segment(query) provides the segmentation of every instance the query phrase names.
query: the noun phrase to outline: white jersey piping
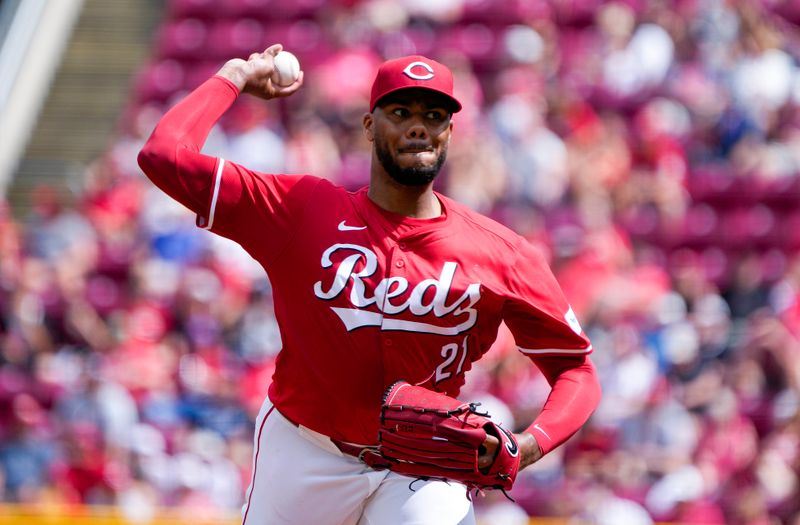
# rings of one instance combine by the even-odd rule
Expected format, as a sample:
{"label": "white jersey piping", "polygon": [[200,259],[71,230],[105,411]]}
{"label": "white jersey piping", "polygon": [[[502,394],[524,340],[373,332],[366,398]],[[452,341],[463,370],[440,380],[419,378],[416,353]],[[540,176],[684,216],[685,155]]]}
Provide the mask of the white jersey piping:
{"label": "white jersey piping", "polygon": [[219,191],[224,167],[225,161],[223,158],[219,158],[219,161],[215,176],[214,187],[212,199],[209,212],[208,224],[202,228],[209,231],[213,225],[215,214],[215,210],[218,198]]}

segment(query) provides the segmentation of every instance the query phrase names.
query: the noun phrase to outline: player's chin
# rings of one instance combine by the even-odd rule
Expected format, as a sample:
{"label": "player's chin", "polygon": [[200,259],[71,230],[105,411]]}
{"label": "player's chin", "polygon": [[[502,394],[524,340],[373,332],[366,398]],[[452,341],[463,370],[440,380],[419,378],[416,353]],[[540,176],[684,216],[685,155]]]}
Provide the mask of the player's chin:
{"label": "player's chin", "polygon": [[419,187],[424,186],[432,182],[436,177],[439,171],[438,167],[429,167],[425,168],[402,168],[393,170],[389,172],[390,175],[394,180],[402,185],[410,187]]}

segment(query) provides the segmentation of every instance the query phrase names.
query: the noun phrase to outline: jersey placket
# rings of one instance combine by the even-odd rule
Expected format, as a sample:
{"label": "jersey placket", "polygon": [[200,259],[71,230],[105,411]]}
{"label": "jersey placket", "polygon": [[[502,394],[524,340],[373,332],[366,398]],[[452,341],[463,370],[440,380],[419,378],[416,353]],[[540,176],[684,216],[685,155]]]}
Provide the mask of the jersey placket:
{"label": "jersey placket", "polygon": [[[396,245],[392,247],[387,257],[386,278],[397,277],[407,278],[407,256],[405,252],[407,245],[404,241],[399,241]],[[388,350],[392,349],[394,343],[394,339],[391,331],[384,330],[382,325],[381,330],[381,344],[383,349]],[[384,303],[382,311],[386,312],[386,302],[389,299],[384,299]]]}

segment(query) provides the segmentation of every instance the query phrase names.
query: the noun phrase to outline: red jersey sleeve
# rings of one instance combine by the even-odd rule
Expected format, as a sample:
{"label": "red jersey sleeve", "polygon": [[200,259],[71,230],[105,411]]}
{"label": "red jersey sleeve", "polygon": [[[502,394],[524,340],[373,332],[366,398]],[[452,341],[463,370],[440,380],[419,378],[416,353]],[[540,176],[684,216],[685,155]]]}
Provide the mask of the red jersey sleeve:
{"label": "red jersey sleeve", "polygon": [[509,291],[501,315],[514,336],[518,349],[523,353],[530,355],[578,355],[590,353],[592,348],[553,274],[540,251],[524,239],[520,239],[516,252],[517,256],[515,261],[508,270],[506,287]]}
{"label": "red jersey sleeve", "polygon": [[503,310],[503,317],[514,337],[519,350],[530,357],[547,379],[552,389],[540,413],[526,431],[534,435],[544,455],[563,443],[585,423],[598,405],[601,395],[599,380],[589,357],[592,347],[541,252],[525,240],[521,240],[516,250],[517,258],[509,273],[507,286],[510,292]]}
{"label": "red jersey sleeve", "polygon": [[595,368],[588,355],[576,356],[562,356],[538,356],[532,359],[551,385],[552,389],[540,413],[526,431],[534,435],[543,455],[549,452],[563,443],[582,427],[599,404],[601,397],[601,388]]}
{"label": "red jersey sleeve", "polygon": [[200,215],[208,212],[207,204],[212,191],[217,159],[199,153],[209,133],[216,122],[238,97],[239,92],[235,85],[220,77],[212,77],[169,110],[162,118],[138,155],[138,162],[143,171],[157,187],[191,210]]}
{"label": "red jersey sleeve", "polygon": [[298,223],[296,214],[303,210],[319,179],[310,176],[261,174],[227,160],[202,154],[201,149],[212,127],[240,94],[235,85],[221,77],[212,77],[187,96],[164,115],[140,153],[138,159],[141,168],[156,186],[197,214],[197,225],[238,242],[252,255],[262,263],[267,263],[275,258],[291,238]]}

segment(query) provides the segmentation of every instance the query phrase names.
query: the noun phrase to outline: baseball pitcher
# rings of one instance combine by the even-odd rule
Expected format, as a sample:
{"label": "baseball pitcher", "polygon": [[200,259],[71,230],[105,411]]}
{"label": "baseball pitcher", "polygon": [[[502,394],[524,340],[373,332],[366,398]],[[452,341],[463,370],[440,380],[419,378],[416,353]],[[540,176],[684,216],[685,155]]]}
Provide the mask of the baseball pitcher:
{"label": "baseball pitcher", "polygon": [[[165,114],[138,157],[141,168],[158,187],[197,214],[197,226],[236,241],[263,267],[270,279],[283,342],[272,383],[255,425],[253,472],[243,511],[244,525],[289,524],[474,524],[471,489],[510,489],[518,472],[564,442],[586,422],[601,397],[597,377],[589,357],[592,347],[541,254],[519,235],[432,190],[433,182],[444,162],[453,127],[450,117],[462,107],[453,94],[453,76],[446,66],[420,55],[387,60],[378,68],[362,123],[364,136],[372,145],[370,185],[353,193],[313,175],[265,174],[200,152],[211,127],[243,92],[266,99],[290,96],[303,86],[303,75],[286,88],[272,83],[273,58],[283,48],[278,43],[244,60],[236,58]],[[475,405],[456,399],[467,371],[491,347],[502,321],[511,329],[518,347],[543,373],[553,388],[538,417],[517,434],[495,423]]]}

